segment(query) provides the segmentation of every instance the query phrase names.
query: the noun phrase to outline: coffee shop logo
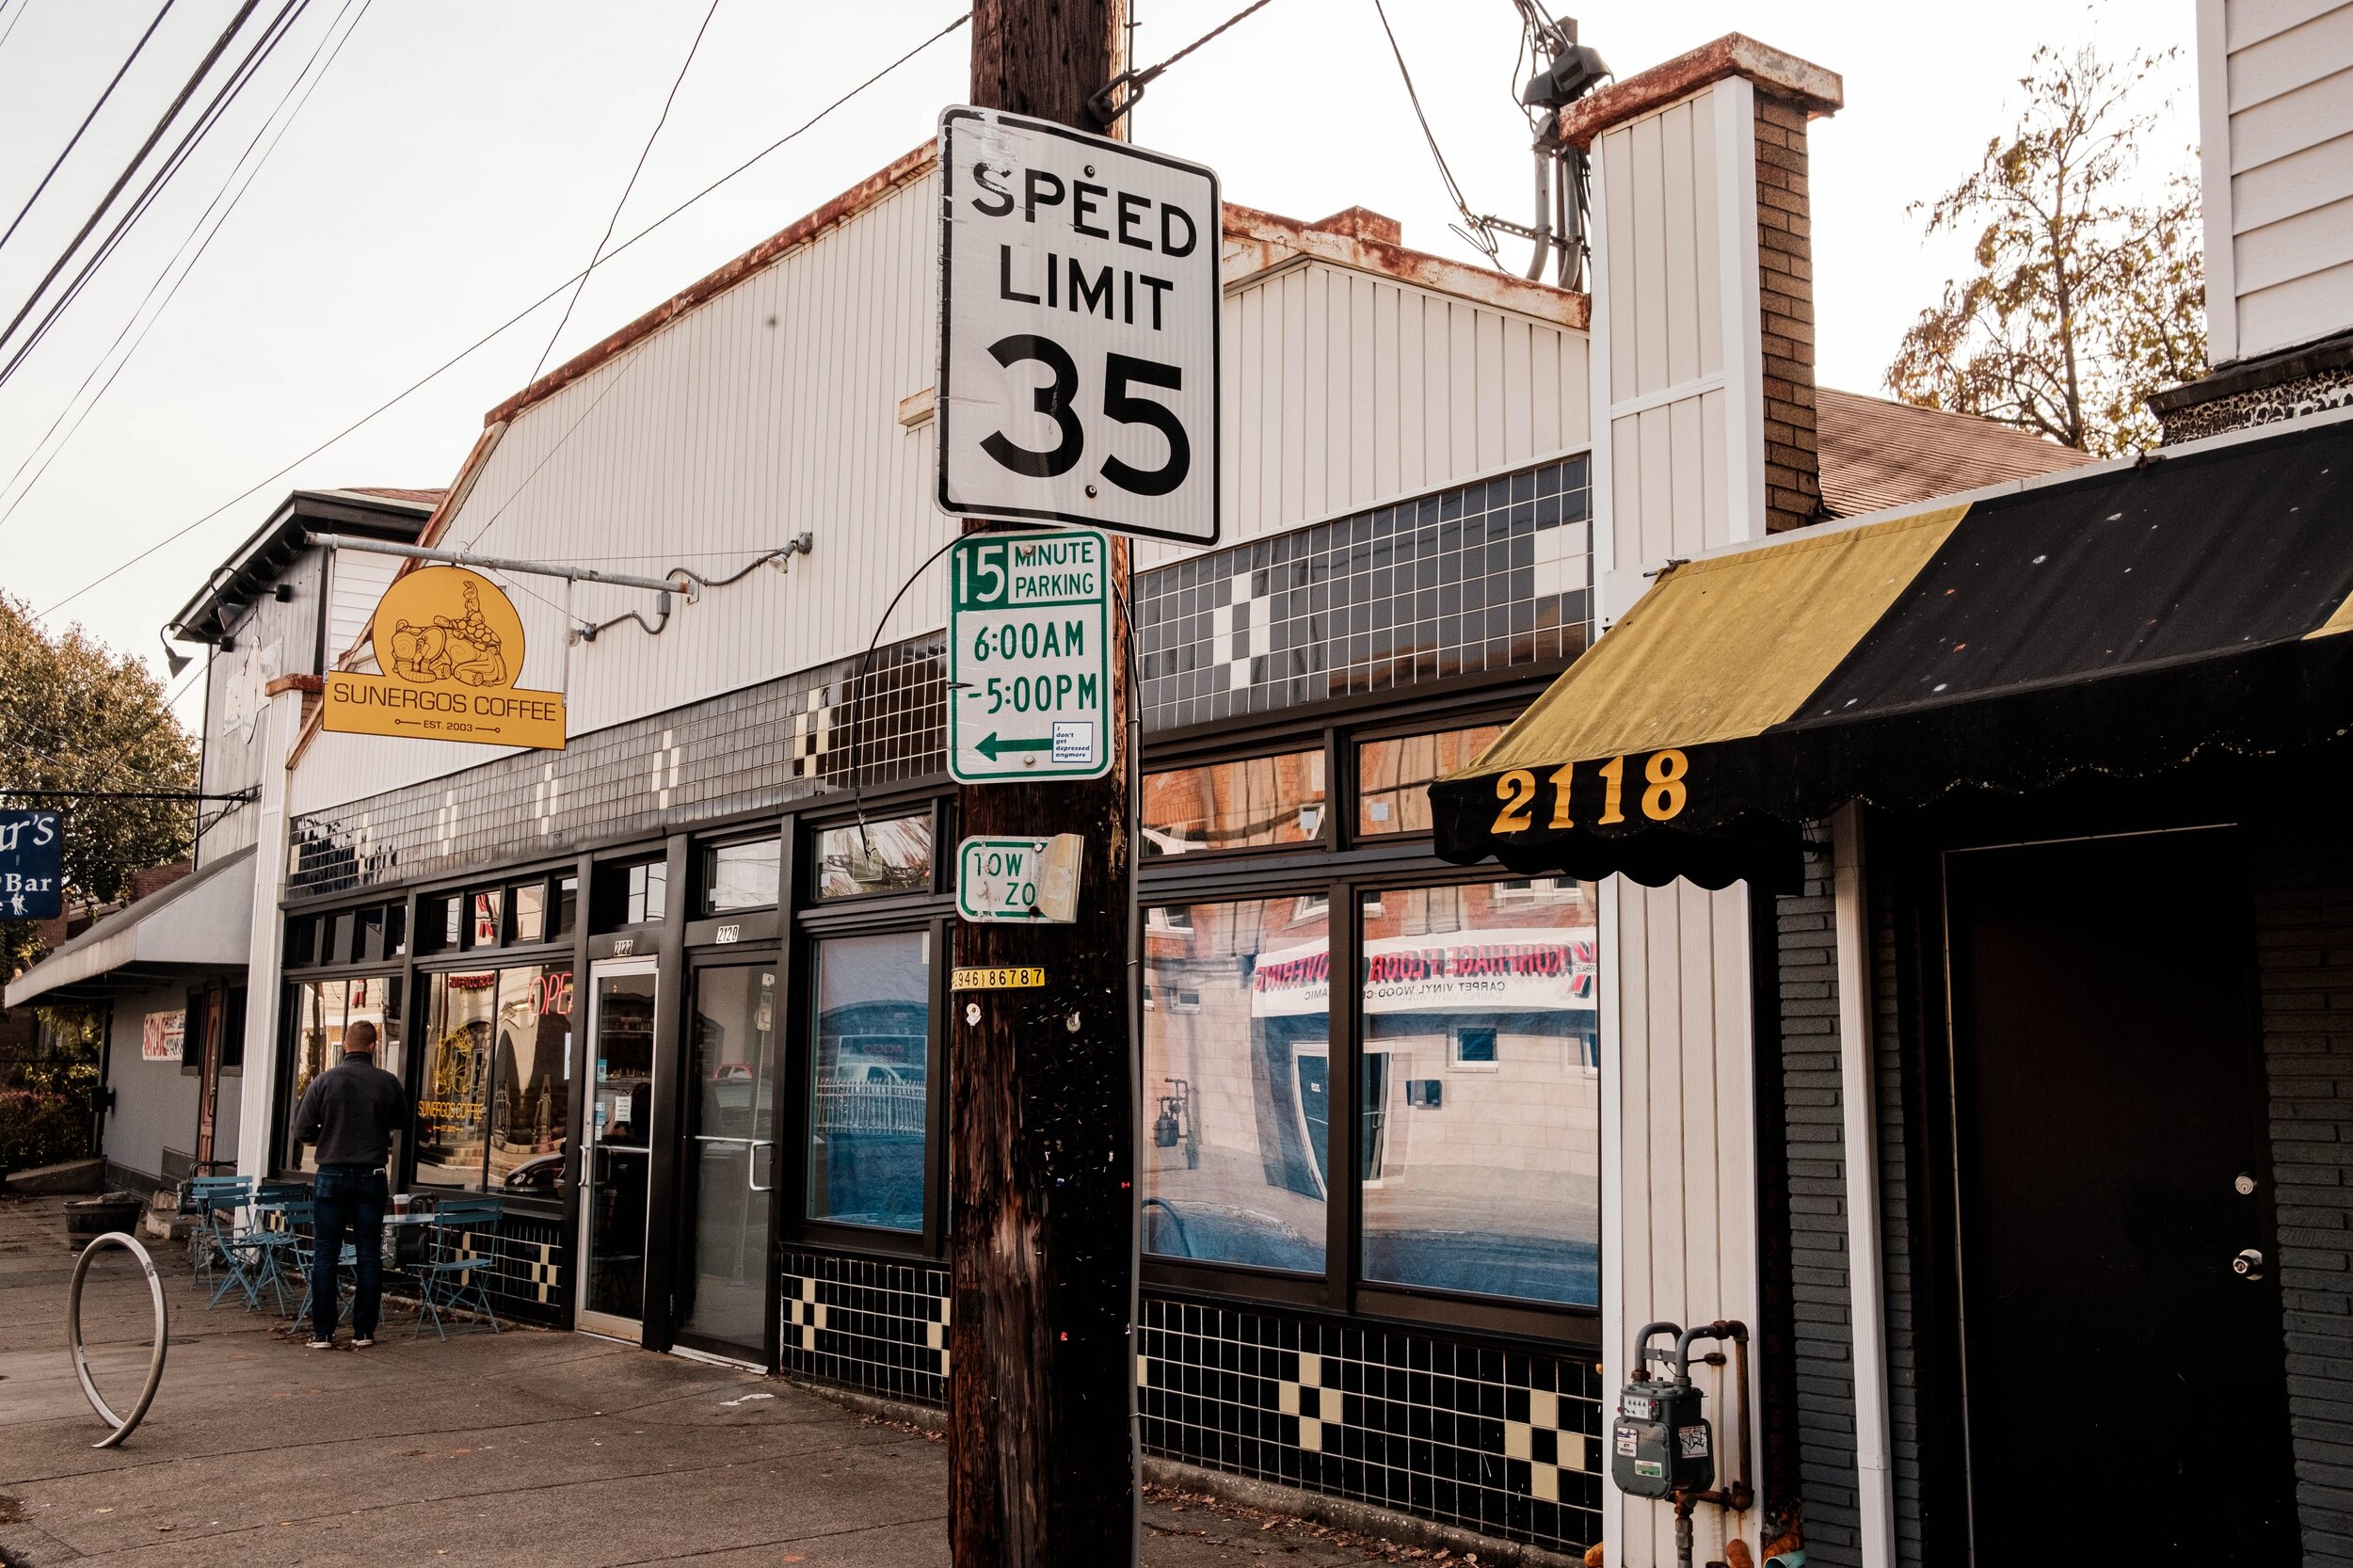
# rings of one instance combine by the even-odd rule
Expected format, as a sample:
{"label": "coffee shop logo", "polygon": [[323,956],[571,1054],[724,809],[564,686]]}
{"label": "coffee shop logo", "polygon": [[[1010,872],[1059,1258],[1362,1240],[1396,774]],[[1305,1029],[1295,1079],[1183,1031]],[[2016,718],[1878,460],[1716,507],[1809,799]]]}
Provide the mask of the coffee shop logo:
{"label": "coffee shop logo", "polygon": [[561,749],[565,732],[563,693],[524,690],[514,685],[523,669],[525,644],[521,620],[505,593],[486,577],[463,568],[439,566],[405,572],[385,593],[373,618],[373,645],[382,675],[341,670],[327,677],[325,728],[344,732]]}

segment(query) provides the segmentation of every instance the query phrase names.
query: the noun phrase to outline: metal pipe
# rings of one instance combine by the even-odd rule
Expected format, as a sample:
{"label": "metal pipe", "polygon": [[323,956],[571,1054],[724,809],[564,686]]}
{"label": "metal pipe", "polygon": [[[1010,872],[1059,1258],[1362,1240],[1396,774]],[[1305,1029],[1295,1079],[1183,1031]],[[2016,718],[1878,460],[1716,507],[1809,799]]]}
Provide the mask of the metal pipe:
{"label": "metal pipe", "polygon": [[525,561],[332,534],[310,533],[305,536],[311,544],[333,550],[351,550],[520,574],[537,575],[665,593],[683,591],[696,598],[694,584],[678,580],[682,573],[665,579],[605,572],[580,567]]}
{"label": "metal pipe", "polygon": [[1533,147],[1535,212],[1532,227],[1536,236],[1533,254],[1525,277],[1530,280],[1541,280],[1553,245],[1550,216],[1550,199],[1553,181],[1552,160],[1547,153],[1545,142],[1540,138]]}
{"label": "metal pipe", "polygon": [[1876,1094],[1870,1038],[1865,865],[1859,805],[1850,801],[1833,818],[1834,932],[1839,1005],[1838,1011],[1855,1410],[1860,1560],[1865,1568],[1891,1568],[1896,1561],[1878,1159],[1874,1109]]}

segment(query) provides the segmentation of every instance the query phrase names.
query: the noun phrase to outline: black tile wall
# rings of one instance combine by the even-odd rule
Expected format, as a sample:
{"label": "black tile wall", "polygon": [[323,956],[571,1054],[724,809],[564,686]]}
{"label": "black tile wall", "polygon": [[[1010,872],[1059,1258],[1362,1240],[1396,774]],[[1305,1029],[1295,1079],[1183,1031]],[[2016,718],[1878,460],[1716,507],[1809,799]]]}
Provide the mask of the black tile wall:
{"label": "black tile wall", "polygon": [[1563,1551],[1580,1551],[1599,1537],[1602,1479],[1600,1368],[1589,1358],[1474,1345],[1437,1333],[1297,1316],[1269,1308],[1216,1306],[1147,1296],[1138,1372],[1143,1444],[1147,1451],[1253,1478],[1355,1499],[1495,1536]]}
{"label": "black tile wall", "polygon": [[[1587,645],[1591,579],[1588,463],[1579,456],[1185,560],[1139,576],[1136,607],[1144,725],[1156,731],[1487,672],[1556,666]],[[531,752],[295,820],[288,894],[302,898],[456,872],[789,803],[862,779],[870,787],[944,774],[945,674],[941,636],[930,636],[577,737],[562,752]]]}
{"label": "black tile wall", "polygon": [[945,1266],[856,1258],[795,1249],[782,1255],[780,1282],[780,1364],[787,1370],[913,1402],[942,1407],[946,1405],[951,1279]]}
{"label": "black tile wall", "polygon": [[[859,775],[870,788],[943,772],[945,672],[942,640],[935,633],[784,680],[749,687],[574,738],[563,752],[525,752],[456,775],[295,819],[288,896],[300,898],[557,854],[576,846],[774,806],[843,787]],[[862,699],[867,722],[853,723]]]}
{"label": "black tile wall", "polygon": [[1591,581],[1589,464],[1580,456],[1196,557],[1144,575],[1138,585],[1138,632],[1145,725],[1152,729],[1175,728],[1353,695],[1421,685],[1454,677],[1565,662],[1586,646]]}

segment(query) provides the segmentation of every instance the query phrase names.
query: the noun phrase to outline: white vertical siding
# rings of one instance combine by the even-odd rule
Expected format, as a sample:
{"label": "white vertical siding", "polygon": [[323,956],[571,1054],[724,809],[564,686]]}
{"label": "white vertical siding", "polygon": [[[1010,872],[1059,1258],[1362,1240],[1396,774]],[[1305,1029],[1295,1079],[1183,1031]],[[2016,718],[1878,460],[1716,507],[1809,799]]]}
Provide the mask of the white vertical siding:
{"label": "white vertical siding", "polygon": [[[1606,315],[1594,368],[1593,400],[1604,408],[1606,454],[1595,482],[1606,487],[1611,521],[1604,569],[1649,566],[1753,536],[1758,487],[1742,483],[1746,466],[1762,460],[1749,433],[1753,404],[1762,392],[1737,368],[1753,360],[1752,310],[1734,309],[1756,288],[1753,223],[1743,219],[1742,193],[1753,193],[1751,107],[1746,84],[1736,79],[1605,132],[1594,148],[1599,197],[1596,296]],[[1605,587],[1604,614],[1612,619],[1639,589],[1639,574]]]}
{"label": "white vertical siding", "polygon": [[[1759,1303],[1755,1239],[1752,1003],[1747,893],[1742,886],[1712,893],[1680,882],[1655,890],[1614,879],[1604,898],[1602,940],[1607,970],[1602,1045],[1605,1077],[1604,1170],[1615,1176],[1615,1198],[1605,1192],[1605,1231],[1618,1240],[1603,1274],[1605,1388],[1613,1390],[1626,1380],[1630,1334],[1644,1321],[1702,1322],[1731,1317],[1756,1327]],[[1605,1532],[1613,1560],[1642,1563],[1673,1559],[1673,1516],[1670,1508],[1630,1499],[1606,1489]],[[1736,1408],[1727,1369],[1695,1368],[1720,1439],[1720,1474],[1729,1477]],[[1727,1515],[1706,1508],[1694,1516],[1699,1560],[1721,1559]],[[1753,1482],[1758,1432],[1752,1427],[1749,1452]],[[1757,1547],[1753,1514],[1739,1524]]]}
{"label": "white vertical siding", "polygon": [[2353,0],[2199,0],[2200,82],[2208,264],[2210,351],[2217,363],[2249,358],[2332,334],[2353,325]]}
{"label": "white vertical siding", "polygon": [[[1228,290],[1222,327],[1223,544],[1243,541],[1437,488],[1473,476],[1583,447],[1589,440],[1586,334],[1547,321],[1316,259],[1271,270]],[[1143,541],[1135,558],[1142,569],[1190,554],[1182,546]]]}
{"label": "white vertical siding", "polygon": [[[1595,340],[1593,355],[1596,556],[1606,621],[1625,613],[1660,563],[1761,535],[1763,465],[1753,88],[1737,77],[1603,133],[1596,141]],[[1604,1387],[1613,1389],[1628,1377],[1628,1336],[1644,1321],[1705,1322],[1729,1317],[1757,1325],[1752,1018],[1748,894],[1742,886],[1712,894],[1681,882],[1655,890],[1611,878],[1603,886]],[[1673,1512],[1604,1488],[1604,1533],[1613,1563],[1673,1560]],[[1700,1369],[1727,1466],[1734,1410],[1728,1370]],[[1727,1515],[1702,1509],[1695,1520],[1700,1561],[1722,1559]],[[1735,1524],[1757,1548],[1754,1513]]]}
{"label": "white vertical siding", "polygon": [[[936,183],[928,174],[651,334],[617,358],[518,415],[488,460],[442,542],[504,555],[653,574],[680,564],[717,576],[805,529],[816,535],[813,554],[681,605],[659,638],[624,625],[584,646],[566,648],[563,584],[529,577],[509,584],[526,632],[525,684],[567,691],[573,734],[858,653],[899,586],[957,527],[932,504],[933,424],[901,425],[898,403],[934,383]],[[1581,331],[1317,260],[1257,275],[1229,294],[1223,329],[1225,536],[1245,540],[1584,445],[1589,376]],[[495,748],[319,735],[296,776],[297,812],[480,764]],[[936,567],[882,628],[885,642],[936,628],[945,616]],[[570,591],[575,616],[595,621],[653,607],[650,594],[584,585]],[[1149,568],[1183,552],[1148,545],[1137,564]]]}
{"label": "white vertical siding", "polygon": [[327,570],[325,662],[329,668],[366,633],[376,606],[402,562],[397,557],[353,551],[334,552]]}

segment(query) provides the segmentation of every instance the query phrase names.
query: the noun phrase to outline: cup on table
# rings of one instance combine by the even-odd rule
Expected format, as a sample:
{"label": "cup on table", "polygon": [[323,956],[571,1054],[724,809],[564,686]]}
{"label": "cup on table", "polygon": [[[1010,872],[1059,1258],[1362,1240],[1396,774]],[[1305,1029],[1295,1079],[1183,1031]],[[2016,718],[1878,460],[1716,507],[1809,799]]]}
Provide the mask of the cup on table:
{"label": "cup on table", "polygon": [[408,1212],[410,1202],[410,1195],[403,1193],[391,1195],[392,1212],[396,1215],[404,1215]]}

